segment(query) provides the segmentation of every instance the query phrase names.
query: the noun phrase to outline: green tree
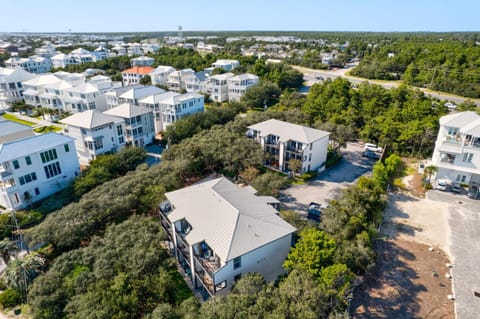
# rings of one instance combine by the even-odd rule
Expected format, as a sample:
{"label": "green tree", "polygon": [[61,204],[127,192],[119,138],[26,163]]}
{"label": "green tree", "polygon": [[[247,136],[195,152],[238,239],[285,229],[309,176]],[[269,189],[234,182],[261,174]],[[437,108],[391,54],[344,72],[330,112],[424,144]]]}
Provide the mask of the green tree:
{"label": "green tree", "polygon": [[152,83],[151,84],[151,79],[150,75],[147,75],[143,76],[140,80],[140,84],[145,85],[151,85]]}
{"label": "green tree", "polygon": [[321,269],[331,263],[336,247],[335,241],[324,232],[314,228],[307,228],[299,233],[300,238],[298,242],[290,252],[284,263],[284,266],[287,271],[291,271],[296,268],[300,268],[306,270],[316,278],[318,278],[321,274]]}
{"label": "green tree", "polygon": [[18,247],[15,241],[13,241],[8,238],[4,238],[0,243],[0,252],[1,256],[6,264],[10,264],[9,263],[12,257],[15,257],[16,253],[17,251],[18,253]]}

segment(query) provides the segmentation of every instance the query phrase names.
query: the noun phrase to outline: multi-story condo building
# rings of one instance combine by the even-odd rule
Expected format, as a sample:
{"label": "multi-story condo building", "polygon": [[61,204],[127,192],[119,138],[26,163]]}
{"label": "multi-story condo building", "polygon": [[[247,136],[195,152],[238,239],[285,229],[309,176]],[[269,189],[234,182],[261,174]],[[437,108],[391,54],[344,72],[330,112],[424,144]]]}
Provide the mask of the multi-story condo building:
{"label": "multi-story condo building", "polygon": [[64,68],[68,66],[69,65],[75,64],[75,60],[67,54],[61,53],[52,56],[51,58],[52,66],[54,68]]}
{"label": "multi-story condo building", "polygon": [[86,111],[74,114],[60,121],[62,123],[67,125],[65,132],[67,135],[75,139],[76,150],[80,164],[87,165],[90,161],[95,159],[99,155],[104,154],[115,153],[126,145],[125,129],[125,122],[122,118],[109,115],[99,112],[91,110]]}
{"label": "multi-story condo building", "polygon": [[210,94],[210,97],[213,101],[220,102],[228,101],[228,96],[229,92],[228,81],[230,78],[234,77],[234,73],[226,73],[222,74],[219,74],[208,77],[206,85],[206,92]]}
{"label": "multi-story condo building", "polygon": [[233,70],[237,67],[241,65],[240,64],[238,60],[224,59],[220,59],[213,63],[212,62],[212,67],[216,68],[220,68],[228,72]]}
{"label": "multi-story condo building", "polygon": [[153,70],[150,74],[152,85],[167,85],[169,74],[176,71],[173,67],[169,66],[159,66]]}
{"label": "multi-story condo building", "polygon": [[167,85],[168,89],[168,90],[178,92],[185,88],[185,84],[186,80],[195,74],[195,71],[192,69],[184,69],[172,72],[168,75]]}
{"label": "multi-story condo building", "polygon": [[191,281],[194,289],[200,292],[206,298],[227,293],[235,282],[245,274],[255,272],[261,274],[267,282],[274,280],[284,272],[283,263],[289,253],[292,240],[292,234],[296,229],[278,216],[278,211],[270,205],[278,201],[272,197],[255,196],[251,188],[237,186],[224,177],[200,182],[185,188],[165,194],[167,201],[162,202],[159,206],[161,224],[167,235],[173,253],[185,276]]}
{"label": "multi-story condo building", "polygon": [[152,66],[155,60],[156,59],[149,57],[145,56],[141,56],[139,57],[133,58],[130,60],[132,68],[133,67],[148,66]]}
{"label": "multi-story condo building", "polygon": [[71,112],[82,112],[86,110],[92,110],[103,111],[107,110],[106,99],[105,95],[93,84],[89,83],[84,83],[84,84],[66,89],[62,95],[64,103],[64,110]]}
{"label": "multi-story condo building", "polygon": [[119,96],[118,101],[120,103],[129,103],[135,105],[139,105],[139,101],[146,97],[158,94],[164,93],[166,91],[155,86],[132,86],[131,89],[124,92]]}
{"label": "multi-story condo building", "polygon": [[15,69],[1,68],[0,66],[0,109],[7,108],[8,104],[13,102],[18,101],[23,99],[23,94],[24,88],[22,82],[29,80],[35,77],[35,75],[21,69]]}
{"label": "multi-story condo building", "polygon": [[5,64],[7,68],[16,69],[22,69],[28,72],[33,73],[44,73],[49,72],[52,66],[50,59],[48,58],[36,56],[32,56],[28,58],[12,57],[6,60]]}
{"label": "multi-story condo building", "polygon": [[259,76],[252,74],[246,73],[231,77],[227,80],[228,86],[228,101],[234,101],[239,102],[241,98],[246,92],[249,87],[257,85],[259,81]]}
{"label": "multi-story condo building", "polygon": [[[0,144],[0,205],[9,210],[15,210],[24,208],[33,203],[57,192],[66,187],[80,172],[79,163],[76,154],[74,140],[66,136],[54,133],[42,134],[18,139]],[[0,123],[3,132],[4,126]]]}
{"label": "multi-story condo building", "polygon": [[455,113],[440,117],[440,128],[438,134],[432,159],[432,165],[438,168],[436,175],[437,179],[447,179],[453,183],[458,183],[476,186],[480,186],[480,117],[476,112],[470,111],[465,112]]}
{"label": "multi-story condo building", "polygon": [[148,75],[154,70],[152,67],[148,66],[144,66],[140,67],[133,67],[129,69],[122,71],[122,79],[123,83],[125,86],[129,86],[133,85],[140,84],[140,80],[147,75]]}
{"label": "multi-story condo building", "polygon": [[247,136],[253,139],[262,145],[263,149],[270,155],[265,164],[268,166],[281,171],[288,172],[292,170],[289,167],[289,161],[293,159],[299,160],[301,164],[299,171],[303,172],[312,171],[323,171],[325,166],[329,141],[329,132],[319,130],[274,119],[265,121],[248,127]]}
{"label": "multi-story condo building", "polygon": [[167,126],[173,123],[177,120],[194,113],[203,112],[204,108],[204,96],[197,93],[191,93],[181,94],[174,92],[166,92],[156,95],[150,96],[140,100],[140,105],[146,106],[154,112],[155,116],[155,131],[158,133],[166,130]]}
{"label": "multi-story condo building", "polygon": [[127,145],[131,145],[143,147],[154,142],[155,137],[154,116],[152,110],[143,106],[133,105],[129,103],[125,103],[104,112],[104,114],[110,115],[122,118],[125,122],[125,136]]}

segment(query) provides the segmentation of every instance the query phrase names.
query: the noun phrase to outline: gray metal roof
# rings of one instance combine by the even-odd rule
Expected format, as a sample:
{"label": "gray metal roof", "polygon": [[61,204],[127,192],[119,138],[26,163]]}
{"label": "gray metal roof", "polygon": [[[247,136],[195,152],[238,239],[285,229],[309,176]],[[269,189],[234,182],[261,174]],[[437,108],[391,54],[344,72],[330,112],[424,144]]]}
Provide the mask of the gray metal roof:
{"label": "gray metal roof", "polygon": [[60,120],[60,122],[71,126],[90,129],[113,123],[123,122],[123,119],[115,116],[105,114],[92,110],[88,110],[86,111],[77,113],[70,116],[64,119]]}
{"label": "gray metal roof", "polygon": [[12,140],[8,140],[9,137],[18,136],[28,135],[33,136],[34,134],[31,127],[21,124],[10,121],[0,117],[0,143],[5,142],[9,142]]}
{"label": "gray metal roof", "polygon": [[141,106],[136,106],[129,103],[124,103],[102,113],[109,115],[116,116],[124,118],[128,118],[128,119],[151,112],[152,112],[149,108]]}
{"label": "gray metal roof", "polygon": [[175,209],[167,216],[171,221],[186,220],[192,227],[191,231],[186,235],[186,240],[191,244],[205,241],[224,262],[228,261],[292,233],[297,230],[278,216],[276,210],[265,202],[265,198],[255,196],[251,191],[240,187],[234,184],[227,179],[223,177],[206,181],[175,191],[165,194]]}
{"label": "gray metal roof", "polygon": [[466,111],[464,112],[455,113],[448,115],[444,116],[440,118],[440,125],[451,127],[455,127],[460,128],[465,126],[471,123],[480,118],[480,117],[476,112],[470,111]]}
{"label": "gray metal roof", "polygon": [[328,132],[299,125],[274,119],[271,119],[266,121],[249,126],[248,128],[257,131],[259,131],[261,136],[267,136],[272,134],[279,137],[280,142],[285,142],[291,140],[299,142],[308,144],[323,138],[327,137],[331,134]]}
{"label": "gray metal roof", "polygon": [[56,133],[50,132],[52,133],[41,134],[43,135],[37,135],[8,143],[2,144],[0,146],[0,162],[10,161],[27,155],[39,152],[61,145],[66,144],[74,140],[73,138],[63,135]]}

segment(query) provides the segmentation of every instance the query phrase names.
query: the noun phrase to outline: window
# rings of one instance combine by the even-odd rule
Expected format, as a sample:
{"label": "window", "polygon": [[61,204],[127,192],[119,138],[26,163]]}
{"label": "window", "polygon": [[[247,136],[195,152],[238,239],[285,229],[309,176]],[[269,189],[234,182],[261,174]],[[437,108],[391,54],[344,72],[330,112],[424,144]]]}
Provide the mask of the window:
{"label": "window", "polygon": [[102,149],[103,147],[103,143],[101,139],[96,139],[94,142],[94,146],[95,150]]}
{"label": "window", "polygon": [[218,292],[226,288],[227,286],[226,280],[223,281],[215,285],[215,292]]}
{"label": "window", "polygon": [[29,183],[38,179],[37,178],[35,171],[31,173],[20,177],[19,178],[20,185],[25,185],[23,184]]}
{"label": "window", "polygon": [[46,176],[48,179],[61,174],[61,170],[59,162],[55,162],[44,166],[44,169]]}
{"label": "window", "polygon": [[123,144],[124,142],[124,138],[125,137],[121,136],[119,138],[119,144]]}
{"label": "window", "polygon": [[69,152],[69,145],[67,144],[64,145],[65,152]]}
{"label": "window", "polygon": [[464,162],[468,162],[468,163],[472,162],[473,156],[475,154],[471,153],[465,153],[464,152],[462,161]]}
{"label": "window", "polygon": [[39,188],[37,187],[33,190],[35,191],[35,195],[39,195],[40,193]]}
{"label": "window", "polygon": [[25,159],[27,165],[31,165],[32,163],[30,156],[26,156]]}
{"label": "window", "polygon": [[456,182],[459,182],[464,183],[466,180],[467,176],[465,175],[458,174],[456,178]]}
{"label": "window", "polygon": [[20,168],[18,160],[13,160],[12,162],[13,166],[15,169],[19,169]]}
{"label": "window", "polygon": [[312,150],[313,146],[312,142],[310,145],[310,152]]}
{"label": "window", "polygon": [[54,160],[58,158],[57,155],[57,153],[55,149],[52,149],[45,152],[40,153],[41,159],[43,164],[44,163],[49,162]]}
{"label": "window", "polygon": [[236,257],[233,262],[233,265],[234,269],[237,269],[241,267],[241,256],[237,257]]}
{"label": "window", "polygon": [[312,154],[310,152],[309,156],[309,160],[310,162],[312,158]]}
{"label": "window", "polygon": [[118,126],[117,127],[117,132],[118,136],[123,136],[123,130],[121,125],[120,125]]}

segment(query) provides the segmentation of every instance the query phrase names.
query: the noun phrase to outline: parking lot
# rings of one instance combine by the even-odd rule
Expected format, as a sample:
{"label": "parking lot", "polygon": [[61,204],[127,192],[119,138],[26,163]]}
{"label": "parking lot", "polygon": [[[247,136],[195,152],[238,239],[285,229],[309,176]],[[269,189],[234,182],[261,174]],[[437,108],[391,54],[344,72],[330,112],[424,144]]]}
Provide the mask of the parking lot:
{"label": "parking lot", "polygon": [[309,202],[315,202],[325,206],[331,199],[337,198],[341,193],[342,189],[353,184],[359,177],[371,171],[374,161],[362,157],[363,144],[357,143],[348,143],[346,148],[342,150],[343,159],[335,166],[318,175],[316,178],[303,185],[293,185],[286,190],[282,191],[284,208],[294,210],[306,216]]}

